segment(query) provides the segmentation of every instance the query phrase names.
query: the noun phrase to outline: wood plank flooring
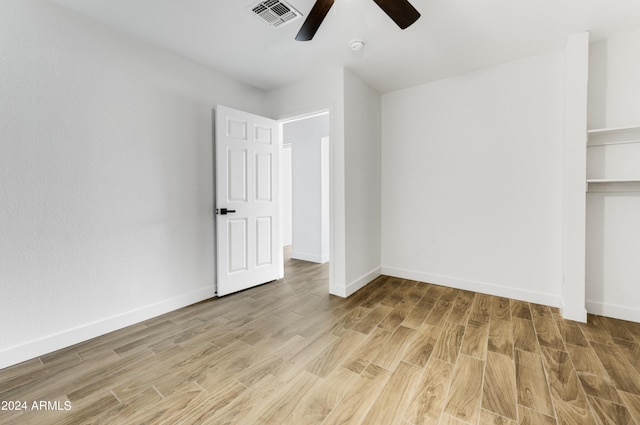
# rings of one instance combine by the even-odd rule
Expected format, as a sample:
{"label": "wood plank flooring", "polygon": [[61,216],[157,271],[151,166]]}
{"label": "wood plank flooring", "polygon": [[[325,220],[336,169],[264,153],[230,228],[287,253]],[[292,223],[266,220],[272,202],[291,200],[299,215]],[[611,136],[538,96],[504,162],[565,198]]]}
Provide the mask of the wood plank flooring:
{"label": "wood plank flooring", "polygon": [[211,299],[0,371],[0,402],[27,402],[26,411],[0,410],[0,424],[303,424],[494,425],[610,425],[640,425],[640,325],[593,315],[585,325],[563,320],[555,308],[396,278],[381,277],[347,299],[327,295],[328,266],[287,259],[285,279],[219,299]]}

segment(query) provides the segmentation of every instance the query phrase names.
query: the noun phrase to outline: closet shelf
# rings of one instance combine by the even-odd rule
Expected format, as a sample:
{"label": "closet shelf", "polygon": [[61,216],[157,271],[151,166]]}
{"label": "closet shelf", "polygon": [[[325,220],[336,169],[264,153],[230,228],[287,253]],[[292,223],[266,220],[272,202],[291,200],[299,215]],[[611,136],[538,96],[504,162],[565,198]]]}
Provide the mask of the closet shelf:
{"label": "closet shelf", "polygon": [[587,183],[631,183],[640,182],[640,178],[635,178],[637,179],[587,179]]}
{"label": "closet shelf", "polygon": [[605,134],[609,134],[622,133],[624,132],[640,130],[640,125],[635,125],[633,126],[620,127],[610,128],[604,128],[588,130],[586,134],[592,135]]}

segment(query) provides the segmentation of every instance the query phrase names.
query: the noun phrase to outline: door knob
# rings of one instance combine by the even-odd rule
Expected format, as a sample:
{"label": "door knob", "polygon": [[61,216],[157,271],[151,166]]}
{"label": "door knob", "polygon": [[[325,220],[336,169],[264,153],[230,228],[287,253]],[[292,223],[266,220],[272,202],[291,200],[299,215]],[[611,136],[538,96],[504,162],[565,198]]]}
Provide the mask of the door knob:
{"label": "door knob", "polygon": [[226,208],[222,208],[220,209],[216,209],[216,214],[225,215],[226,215],[229,213],[234,213],[237,211],[235,210],[230,210]]}

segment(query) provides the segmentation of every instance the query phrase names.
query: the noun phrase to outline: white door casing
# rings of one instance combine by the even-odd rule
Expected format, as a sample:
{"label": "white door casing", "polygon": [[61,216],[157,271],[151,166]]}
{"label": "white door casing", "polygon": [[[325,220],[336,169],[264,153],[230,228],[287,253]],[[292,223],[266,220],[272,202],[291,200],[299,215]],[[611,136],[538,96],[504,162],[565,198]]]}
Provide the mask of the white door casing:
{"label": "white door casing", "polygon": [[217,105],[215,115],[216,192],[217,284],[217,295],[222,296],[274,280],[279,278],[283,260],[280,245],[279,200],[279,151],[278,122],[267,118]]}

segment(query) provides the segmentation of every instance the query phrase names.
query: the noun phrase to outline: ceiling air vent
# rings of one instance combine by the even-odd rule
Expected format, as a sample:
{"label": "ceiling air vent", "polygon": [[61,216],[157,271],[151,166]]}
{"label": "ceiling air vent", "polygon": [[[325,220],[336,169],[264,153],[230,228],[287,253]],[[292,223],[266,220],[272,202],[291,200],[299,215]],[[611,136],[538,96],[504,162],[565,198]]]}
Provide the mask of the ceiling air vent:
{"label": "ceiling air vent", "polygon": [[302,16],[301,14],[288,4],[281,0],[266,0],[255,4],[248,9],[258,18],[272,27],[276,28],[292,22]]}

